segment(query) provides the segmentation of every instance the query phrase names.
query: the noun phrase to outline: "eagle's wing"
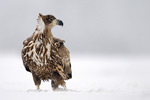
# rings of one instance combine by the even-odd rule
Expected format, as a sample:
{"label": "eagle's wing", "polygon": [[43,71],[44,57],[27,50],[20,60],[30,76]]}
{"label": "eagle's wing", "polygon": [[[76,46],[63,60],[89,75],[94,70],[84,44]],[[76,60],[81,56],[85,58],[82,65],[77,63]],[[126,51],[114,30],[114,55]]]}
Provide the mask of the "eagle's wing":
{"label": "eagle's wing", "polygon": [[[65,41],[54,37],[53,40],[54,38],[54,45],[57,46],[58,50],[58,55],[60,59],[61,64],[60,62],[61,67],[60,65],[58,69],[62,68],[61,69],[60,71],[58,70],[60,75],[63,76],[64,76],[65,73],[71,73],[71,65],[70,58],[70,54],[69,50],[65,47],[64,43]],[[65,77],[64,79],[66,79]]]}
{"label": "eagle's wing", "polygon": [[31,72],[28,65],[27,60],[24,56],[25,56],[27,48],[26,50],[24,47],[28,45],[29,42],[33,40],[33,35],[31,36],[25,40],[23,42],[23,47],[22,52],[21,53],[24,66],[26,70],[26,71]]}

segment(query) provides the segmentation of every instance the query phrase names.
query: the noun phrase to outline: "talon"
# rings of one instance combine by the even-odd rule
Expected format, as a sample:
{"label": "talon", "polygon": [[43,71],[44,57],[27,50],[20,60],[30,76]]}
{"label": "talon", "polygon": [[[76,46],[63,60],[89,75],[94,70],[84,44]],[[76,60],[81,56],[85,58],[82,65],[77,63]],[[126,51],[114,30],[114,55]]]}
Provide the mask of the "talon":
{"label": "talon", "polygon": [[64,90],[67,90],[67,87],[65,85]]}
{"label": "talon", "polygon": [[55,90],[56,92],[56,88],[52,88],[54,92]]}
{"label": "talon", "polygon": [[37,86],[37,90],[41,89],[40,88],[40,86],[39,85],[35,85]]}

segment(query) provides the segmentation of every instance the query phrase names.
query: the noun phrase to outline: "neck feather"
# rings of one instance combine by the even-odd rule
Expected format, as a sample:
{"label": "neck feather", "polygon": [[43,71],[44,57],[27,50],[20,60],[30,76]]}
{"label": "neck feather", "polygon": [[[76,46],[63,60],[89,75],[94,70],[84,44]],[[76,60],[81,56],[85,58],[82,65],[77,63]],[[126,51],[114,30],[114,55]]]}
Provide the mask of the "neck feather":
{"label": "neck feather", "polygon": [[48,26],[45,26],[45,28],[43,32],[43,33],[45,36],[45,38],[52,39],[53,37],[51,30],[52,29]]}

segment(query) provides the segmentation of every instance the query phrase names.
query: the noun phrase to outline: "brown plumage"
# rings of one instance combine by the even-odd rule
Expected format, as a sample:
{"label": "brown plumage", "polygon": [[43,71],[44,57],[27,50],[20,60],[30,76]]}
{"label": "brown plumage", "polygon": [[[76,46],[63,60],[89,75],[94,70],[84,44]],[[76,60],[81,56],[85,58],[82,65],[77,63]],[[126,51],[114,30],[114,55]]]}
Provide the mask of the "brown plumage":
{"label": "brown plumage", "polygon": [[35,31],[32,36],[28,38],[23,42],[22,57],[23,63],[27,71],[32,73],[34,82],[37,87],[38,90],[41,83],[41,80],[45,81],[46,80],[52,80],[51,83],[53,89],[55,90],[59,85],[63,85],[61,86],[65,87],[65,81],[63,80],[67,80],[71,78],[72,78],[72,73],[71,69],[70,56],[68,49],[66,48],[64,44],[64,40],[59,39],[54,37],[53,36],[51,32],[52,27],[53,27],[56,25],[62,25],[63,27],[63,22],[57,19],[52,15],[45,15],[39,14],[38,20],[38,24]]}

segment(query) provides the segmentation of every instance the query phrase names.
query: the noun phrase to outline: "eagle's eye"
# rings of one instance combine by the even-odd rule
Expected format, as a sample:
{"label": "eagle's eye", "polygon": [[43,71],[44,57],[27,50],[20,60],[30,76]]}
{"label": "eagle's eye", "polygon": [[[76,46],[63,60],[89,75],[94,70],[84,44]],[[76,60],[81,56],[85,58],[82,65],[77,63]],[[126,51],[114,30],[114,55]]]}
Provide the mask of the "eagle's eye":
{"label": "eagle's eye", "polygon": [[47,18],[47,21],[51,22],[52,20],[53,19]]}

